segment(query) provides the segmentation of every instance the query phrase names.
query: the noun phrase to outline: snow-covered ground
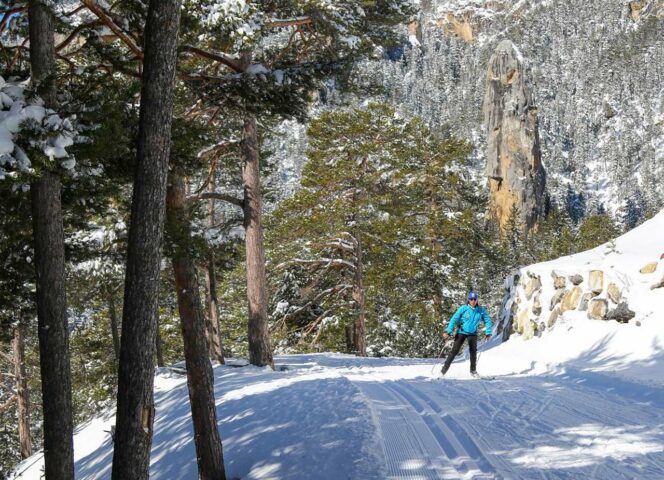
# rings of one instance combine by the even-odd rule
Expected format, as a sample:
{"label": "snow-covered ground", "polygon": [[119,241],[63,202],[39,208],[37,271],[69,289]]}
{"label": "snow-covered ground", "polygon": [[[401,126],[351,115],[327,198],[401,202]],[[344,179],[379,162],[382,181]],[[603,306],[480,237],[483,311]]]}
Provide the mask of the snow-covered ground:
{"label": "snow-covered ground", "polygon": [[[277,357],[278,372],[250,367],[215,366],[219,428],[222,435],[227,474],[230,479],[331,479],[548,478],[618,478],[661,479],[664,475],[664,390],[661,386],[634,384],[607,374],[594,373],[595,350],[579,351],[562,363],[545,372],[536,367],[539,356],[528,358],[538,348],[526,348],[517,340],[481,352],[478,370],[498,376],[493,380],[470,380],[466,359],[459,358],[445,378],[441,380],[435,360],[401,359],[362,359],[345,355],[327,354]],[[152,479],[196,479],[197,470],[185,377],[161,372],[156,380],[157,413],[151,463]],[[79,429],[75,437],[76,479],[110,479],[112,446],[108,432],[113,416],[97,419]],[[39,453],[19,466],[17,479],[39,479],[43,461]],[[543,339],[532,340],[547,354],[565,347],[556,341],[545,347]],[[654,359],[662,369],[661,357]]]}
{"label": "snow-covered ground", "polygon": [[[492,478],[517,479],[664,479],[664,288],[649,289],[664,273],[664,259],[652,274],[638,273],[645,261],[657,260],[664,251],[664,212],[605,247],[526,268],[539,275],[550,275],[551,269],[566,275],[600,267],[609,281],[618,282],[636,317],[627,324],[587,319],[584,312],[566,311],[552,329],[529,341],[515,335],[503,344],[498,337],[480,345],[479,372],[496,379],[471,380],[466,356],[457,359],[444,379],[439,376],[440,363],[433,359],[363,358],[337,354],[277,356],[276,371],[251,367],[215,366],[215,395],[228,479],[284,479],[291,480]],[[155,379],[156,416],[150,475],[154,479],[197,479],[196,459],[185,376],[162,369]],[[109,429],[114,420],[112,412],[79,428],[75,437],[76,479],[110,479],[112,451]],[[20,464],[15,478],[39,479],[44,464],[40,453]]]}

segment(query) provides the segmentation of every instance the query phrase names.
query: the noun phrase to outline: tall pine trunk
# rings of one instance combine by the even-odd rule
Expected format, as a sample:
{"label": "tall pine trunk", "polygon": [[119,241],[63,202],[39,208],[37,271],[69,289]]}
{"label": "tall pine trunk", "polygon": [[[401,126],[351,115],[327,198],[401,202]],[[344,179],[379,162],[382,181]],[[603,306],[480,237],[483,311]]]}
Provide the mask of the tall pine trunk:
{"label": "tall pine trunk", "polygon": [[120,346],[121,344],[118,324],[116,306],[114,293],[110,289],[107,295],[107,297],[111,329],[114,352],[115,359],[117,364],[119,364],[120,356]]}
{"label": "tall pine trunk", "polygon": [[[207,333],[210,357],[216,360],[221,364],[225,363],[223,351],[223,344],[219,321],[216,277],[215,268],[215,260],[214,253],[211,251],[209,255],[207,265],[205,268],[207,317]],[[209,227],[214,228],[216,220],[215,211],[215,200],[210,198],[208,207]],[[216,178],[215,173],[217,165],[213,165],[208,188],[211,193],[215,191]]]}
{"label": "tall pine trunk", "polygon": [[250,363],[258,366],[273,365],[272,353],[269,336],[266,299],[266,280],[264,247],[262,221],[258,140],[256,123],[256,119],[252,116],[245,118],[243,132],[243,150],[244,162],[243,171],[244,193],[244,216],[247,280],[248,318],[248,332]]}
{"label": "tall pine trunk", "polygon": [[[31,198],[35,257],[39,345],[43,403],[45,476],[49,480],[74,478],[72,404],[68,325],[66,311],[63,218],[61,204],[61,178],[46,169],[40,177],[31,184]],[[53,20],[51,12],[44,2],[34,0],[29,3],[28,11],[30,46],[30,59],[32,80],[47,107],[57,108],[55,76],[55,62]]]}
{"label": "tall pine trunk", "polygon": [[221,364],[225,364],[223,349],[223,342],[219,323],[218,302],[216,290],[216,277],[214,265],[214,254],[210,252],[208,263],[205,268],[206,286],[207,322],[207,332],[209,348],[209,353],[210,357],[216,360]]}
{"label": "tall pine trunk", "polygon": [[161,338],[160,329],[159,317],[157,314],[156,325],[155,339],[156,357],[156,362],[158,367],[164,367],[165,363],[163,355],[162,342]]}
{"label": "tall pine trunk", "polygon": [[363,283],[363,252],[359,232],[355,232],[355,264],[356,268],[352,295],[357,307],[358,311],[354,327],[353,338],[355,350],[359,356],[366,356],[365,329],[365,293]]}
{"label": "tall pine trunk", "polygon": [[165,203],[174,91],[177,39],[180,18],[181,0],[151,0],[149,4],[144,39],[145,44],[137,157],[128,245],[117,404],[115,443],[112,476],[113,480],[148,479],[155,409],[153,395],[154,368],[153,363],[158,305],[158,292],[165,210]]}
{"label": "tall pine trunk", "polygon": [[24,326],[20,323],[14,330],[13,344],[14,358],[14,371],[17,389],[18,411],[18,428],[21,456],[24,460],[32,454],[32,446],[30,434],[30,410],[29,393],[27,381],[27,376],[25,364],[25,345],[23,332]]}
{"label": "tall pine trunk", "polygon": [[191,247],[191,228],[189,215],[187,208],[185,178],[173,173],[168,190],[167,200],[168,225],[171,239],[174,243],[172,261],[183,337],[189,395],[193,419],[199,476],[200,480],[214,480],[225,479],[221,440],[218,432],[214,396],[213,372],[208,354],[204,314],[200,299],[195,263],[190,251]]}

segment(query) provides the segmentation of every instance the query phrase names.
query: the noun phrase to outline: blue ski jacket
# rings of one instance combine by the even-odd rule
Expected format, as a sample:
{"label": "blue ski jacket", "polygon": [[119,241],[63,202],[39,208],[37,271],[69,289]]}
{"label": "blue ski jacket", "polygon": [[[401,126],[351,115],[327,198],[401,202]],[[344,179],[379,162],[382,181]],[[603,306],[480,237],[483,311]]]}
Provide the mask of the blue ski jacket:
{"label": "blue ski jacket", "polygon": [[484,308],[478,305],[474,308],[467,304],[460,307],[451,318],[447,329],[447,333],[452,334],[454,329],[457,324],[460,324],[459,333],[466,335],[477,335],[477,328],[480,322],[483,321],[486,327],[486,335],[492,335],[492,322],[489,316],[484,309]]}

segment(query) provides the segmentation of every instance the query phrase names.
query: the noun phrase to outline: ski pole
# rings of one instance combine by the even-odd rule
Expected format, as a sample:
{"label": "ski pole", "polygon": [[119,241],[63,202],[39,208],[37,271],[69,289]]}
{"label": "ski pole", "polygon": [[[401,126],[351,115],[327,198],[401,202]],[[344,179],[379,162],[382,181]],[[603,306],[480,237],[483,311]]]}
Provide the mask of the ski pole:
{"label": "ski pole", "polygon": [[[441,358],[443,352],[445,348],[445,341],[442,343],[444,343],[442,348],[437,358]],[[433,375],[438,364],[437,360],[435,364],[434,362],[434,365],[431,371],[431,375]]]}

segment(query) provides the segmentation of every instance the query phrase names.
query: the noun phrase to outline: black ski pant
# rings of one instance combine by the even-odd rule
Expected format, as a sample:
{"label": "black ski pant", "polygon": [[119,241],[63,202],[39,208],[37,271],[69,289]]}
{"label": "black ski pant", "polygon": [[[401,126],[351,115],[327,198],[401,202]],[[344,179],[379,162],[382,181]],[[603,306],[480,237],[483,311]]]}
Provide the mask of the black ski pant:
{"label": "black ski pant", "polygon": [[465,340],[468,339],[468,343],[470,352],[470,372],[476,372],[477,346],[477,335],[469,335],[457,333],[455,337],[455,340],[452,351],[447,357],[442,372],[446,373],[454,359],[458,354],[462,347]]}

